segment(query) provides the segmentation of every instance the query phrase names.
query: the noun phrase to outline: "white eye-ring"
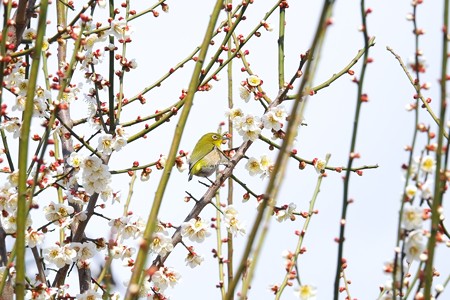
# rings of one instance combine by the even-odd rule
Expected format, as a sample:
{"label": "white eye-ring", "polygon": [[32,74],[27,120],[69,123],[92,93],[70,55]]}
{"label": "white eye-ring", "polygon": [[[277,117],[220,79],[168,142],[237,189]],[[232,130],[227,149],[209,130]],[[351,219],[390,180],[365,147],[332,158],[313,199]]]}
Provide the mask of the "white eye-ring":
{"label": "white eye-ring", "polygon": [[218,136],[216,135],[214,135],[212,136],[213,140],[217,140],[218,138]]}

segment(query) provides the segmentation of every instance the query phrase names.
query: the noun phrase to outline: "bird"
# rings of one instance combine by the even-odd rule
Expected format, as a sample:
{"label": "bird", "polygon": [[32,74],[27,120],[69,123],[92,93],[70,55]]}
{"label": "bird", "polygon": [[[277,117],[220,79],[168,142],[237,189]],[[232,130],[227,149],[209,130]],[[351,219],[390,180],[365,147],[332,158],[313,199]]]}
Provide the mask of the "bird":
{"label": "bird", "polygon": [[194,175],[199,177],[203,177],[207,178],[211,175],[217,170],[218,166],[228,159],[220,149],[221,145],[223,141],[229,139],[225,136],[217,133],[211,132],[205,134],[199,139],[192,152],[189,161],[189,175],[188,182],[192,179]]}

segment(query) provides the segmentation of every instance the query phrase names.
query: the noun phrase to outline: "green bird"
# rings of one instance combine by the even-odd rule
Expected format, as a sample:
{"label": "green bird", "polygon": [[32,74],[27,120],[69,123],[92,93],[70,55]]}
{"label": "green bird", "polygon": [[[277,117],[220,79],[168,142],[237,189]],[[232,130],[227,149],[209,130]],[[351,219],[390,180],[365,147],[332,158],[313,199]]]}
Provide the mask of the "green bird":
{"label": "green bird", "polygon": [[201,177],[207,177],[213,174],[217,169],[220,164],[224,162],[227,158],[220,149],[222,142],[228,138],[217,133],[205,133],[199,140],[195,146],[191,154],[189,161],[189,177],[188,182],[192,179],[194,175]]}

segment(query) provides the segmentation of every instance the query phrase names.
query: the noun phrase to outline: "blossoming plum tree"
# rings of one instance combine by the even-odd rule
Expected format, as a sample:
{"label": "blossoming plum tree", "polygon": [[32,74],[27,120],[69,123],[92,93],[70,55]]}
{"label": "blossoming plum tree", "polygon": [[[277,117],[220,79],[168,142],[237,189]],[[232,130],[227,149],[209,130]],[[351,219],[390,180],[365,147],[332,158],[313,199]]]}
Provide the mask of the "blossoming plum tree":
{"label": "blossoming plum tree", "polygon": [[[370,99],[364,91],[366,70],[372,61],[369,52],[376,39],[369,36],[368,17],[372,11],[361,0],[360,11],[362,40],[360,49],[350,60],[341,62],[344,67],[319,84],[313,83],[327,31],[333,22],[332,13],[336,1],[323,1],[316,28],[311,30],[312,43],[297,50],[297,66],[289,75],[285,51],[286,15],[296,14],[285,0],[270,1],[270,7],[258,21],[253,20],[255,1],[220,0],[210,5],[202,4],[210,15],[198,47],[191,51],[182,44],[176,49],[188,53],[186,57],[162,73],[155,75],[156,68],[147,68],[144,79],[138,73],[140,65],[164,40],[153,39],[150,30],[141,36],[135,22],[158,18],[161,12],[169,13],[169,5],[187,5],[163,0],[153,3],[124,0],[120,2],[100,0],[66,1],[3,0],[1,5],[3,17],[0,45],[0,133],[1,137],[0,162],[0,299],[167,299],[182,277],[177,264],[185,264],[191,268],[201,268],[211,261],[197,249],[215,234],[216,242],[211,256],[219,269],[216,299],[247,299],[272,221],[296,223],[295,249],[283,252],[284,272],[278,283],[265,282],[278,300],[290,286],[297,299],[316,299],[318,291],[314,283],[300,280],[308,270],[298,268],[310,222],[319,212],[315,206],[323,180],[330,174],[343,173],[344,187],[340,221],[338,225],[336,276],[332,291],[336,300],[342,295],[350,300],[351,281],[347,278],[344,247],[348,207],[352,202],[348,192],[352,174],[363,175],[363,170],[376,169],[377,164],[353,166],[362,155],[355,150],[361,107]],[[423,93],[430,87],[419,79],[427,68],[419,47],[409,69],[393,50],[389,49],[402,66],[416,93],[408,109],[416,114],[413,143],[408,147],[409,161],[404,165],[405,183],[400,205],[395,252],[383,269],[391,279],[381,289],[378,299],[431,299],[440,295],[446,287],[432,280],[439,274],[433,262],[436,246],[450,239],[443,215],[443,197],[450,174],[448,170],[448,134],[445,127],[448,12],[444,18],[444,39],[439,116],[434,113]],[[293,145],[302,126],[308,126],[304,116],[309,98],[348,75],[357,87],[355,113],[348,159],[339,166],[329,165],[329,154],[324,157],[306,157]],[[174,168],[185,175],[190,153],[181,142],[182,137],[200,136],[187,125],[188,116],[195,115],[194,98],[206,94],[215,101],[198,105],[203,115],[201,126],[218,126],[217,131],[231,137],[222,150],[228,159],[209,185],[201,182],[202,196],[180,190],[181,183],[168,180],[177,176]],[[250,67],[248,43],[268,33],[276,46],[277,82],[260,76]],[[289,162],[296,163],[298,175],[314,178],[316,183],[307,207],[295,200],[284,203],[279,196]],[[437,135],[429,126],[418,122],[421,105],[435,121],[439,129]],[[415,39],[425,33],[417,27],[415,15],[422,1],[413,1],[409,20],[413,21]],[[427,143],[422,149],[416,139],[418,133],[427,133]],[[242,211],[252,203],[256,208],[250,218]],[[181,199],[174,209],[168,189]],[[170,55],[152,62],[174,63]],[[226,120],[212,120],[217,109]],[[293,188],[292,199],[306,198]],[[169,215],[161,213],[162,204],[170,206]],[[177,251],[185,257],[167,262]],[[259,187],[251,188],[252,177],[258,177]],[[226,86],[220,87],[219,76],[225,77]],[[152,30],[163,31],[165,26],[153,25]],[[177,218],[176,209],[184,212],[184,219]],[[270,154],[259,150],[263,147],[269,148]],[[234,252],[243,249],[238,257]]]}

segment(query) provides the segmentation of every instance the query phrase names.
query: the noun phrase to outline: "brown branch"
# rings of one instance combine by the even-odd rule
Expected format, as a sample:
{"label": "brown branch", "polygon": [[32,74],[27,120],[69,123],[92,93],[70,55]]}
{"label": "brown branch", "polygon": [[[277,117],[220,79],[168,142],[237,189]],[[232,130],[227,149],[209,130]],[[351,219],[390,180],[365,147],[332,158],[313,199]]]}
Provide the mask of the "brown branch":
{"label": "brown branch", "polygon": [[[187,216],[184,221],[186,222],[194,218],[198,217],[200,213],[206,205],[210,203],[212,199],[216,194],[218,190],[222,185],[232,174],[234,168],[244,156],[247,150],[253,142],[249,140],[243,143],[238,149],[235,154],[230,160],[227,167],[221,172],[214,182],[208,189],[201,199],[197,201],[191,211]],[[175,232],[172,236],[172,243],[174,247],[182,241],[181,232],[181,225]],[[158,256],[153,262],[152,266],[159,266],[163,265],[165,261],[171,253],[167,253],[166,255],[162,256]]]}
{"label": "brown branch", "polygon": [[13,22],[8,28],[8,38],[9,36],[8,42],[14,45],[14,50],[16,50],[22,41],[22,36],[25,29],[29,23],[32,16],[33,16],[34,10],[35,0],[19,0],[18,6],[16,11],[13,17]]}
{"label": "brown branch", "polygon": [[6,233],[0,223],[0,260],[1,266],[6,266],[8,259],[6,249]]}

